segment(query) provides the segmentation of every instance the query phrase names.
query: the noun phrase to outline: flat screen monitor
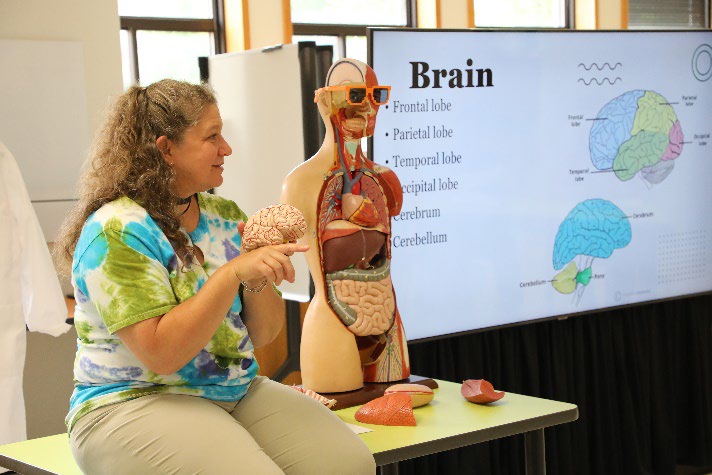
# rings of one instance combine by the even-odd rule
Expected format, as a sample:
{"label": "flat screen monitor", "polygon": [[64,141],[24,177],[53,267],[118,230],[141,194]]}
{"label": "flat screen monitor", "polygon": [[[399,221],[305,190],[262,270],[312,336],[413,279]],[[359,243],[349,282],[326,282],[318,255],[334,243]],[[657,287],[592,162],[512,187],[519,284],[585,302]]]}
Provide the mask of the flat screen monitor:
{"label": "flat screen monitor", "polygon": [[393,86],[389,104],[381,107],[368,153],[375,162],[395,170],[403,189],[403,208],[392,220],[392,277],[408,340],[413,341],[712,291],[712,31],[600,32],[494,30],[446,30],[373,29],[369,31],[369,60],[381,84]]}

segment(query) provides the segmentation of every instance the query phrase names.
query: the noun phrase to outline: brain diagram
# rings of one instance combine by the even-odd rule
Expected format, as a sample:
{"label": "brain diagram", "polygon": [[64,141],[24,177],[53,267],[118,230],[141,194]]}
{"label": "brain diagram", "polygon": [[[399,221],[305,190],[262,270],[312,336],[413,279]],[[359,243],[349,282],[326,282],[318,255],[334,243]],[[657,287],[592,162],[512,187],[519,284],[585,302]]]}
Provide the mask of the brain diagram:
{"label": "brain diagram", "polygon": [[554,277],[552,284],[557,291],[564,294],[570,294],[579,289],[576,298],[580,298],[592,275],[592,265],[595,258],[609,258],[616,249],[624,248],[630,243],[632,236],[630,222],[623,212],[611,202],[601,199],[590,199],[577,204],[560,225],[555,240],[553,256],[553,265],[555,270],[562,270]]}
{"label": "brain diagram", "polygon": [[629,180],[639,173],[646,182],[657,185],[668,176],[674,167],[674,160],[681,154],[684,137],[679,121],[673,109],[664,97],[653,91],[634,90],[625,93],[608,102],[598,113],[590,132],[589,146],[592,163],[598,170],[612,170],[621,181]]}

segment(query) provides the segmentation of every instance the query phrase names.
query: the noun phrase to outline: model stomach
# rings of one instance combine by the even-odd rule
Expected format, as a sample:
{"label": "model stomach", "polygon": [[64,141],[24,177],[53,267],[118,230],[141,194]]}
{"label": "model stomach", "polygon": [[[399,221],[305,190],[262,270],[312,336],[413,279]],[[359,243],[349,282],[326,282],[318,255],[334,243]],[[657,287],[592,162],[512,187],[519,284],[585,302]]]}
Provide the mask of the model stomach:
{"label": "model stomach", "polygon": [[322,258],[324,273],[330,273],[348,268],[367,269],[372,269],[380,258],[386,256],[386,234],[376,229],[371,229],[362,227],[345,220],[340,219],[329,222],[322,235]]}

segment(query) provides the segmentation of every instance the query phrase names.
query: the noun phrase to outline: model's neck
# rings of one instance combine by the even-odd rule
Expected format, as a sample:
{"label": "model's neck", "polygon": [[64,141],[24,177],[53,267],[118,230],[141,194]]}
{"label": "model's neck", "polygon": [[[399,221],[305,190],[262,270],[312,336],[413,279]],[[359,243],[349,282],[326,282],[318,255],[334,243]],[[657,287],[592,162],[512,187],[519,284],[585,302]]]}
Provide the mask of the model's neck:
{"label": "model's neck", "polygon": [[336,125],[333,126],[334,136],[334,144],[336,152],[335,157],[334,157],[337,164],[351,171],[353,171],[361,168],[363,161],[363,156],[360,139],[350,140],[345,140],[342,133]]}

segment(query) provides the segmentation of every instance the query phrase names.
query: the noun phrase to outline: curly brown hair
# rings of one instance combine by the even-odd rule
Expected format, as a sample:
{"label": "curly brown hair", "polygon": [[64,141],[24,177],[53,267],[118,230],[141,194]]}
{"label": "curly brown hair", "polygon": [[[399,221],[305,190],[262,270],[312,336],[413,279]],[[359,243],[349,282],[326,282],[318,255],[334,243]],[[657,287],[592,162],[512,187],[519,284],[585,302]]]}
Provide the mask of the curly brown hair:
{"label": "curly brown hair", "polygon": [[103,126],[95,137],[87,159],[84,165],[78,187],[79,200],[63,223],[54,248],[57,265],[61,273],[69,276],[74,251],[85,222],[90,215],[105,204],[126,195],[143,207],[162,230],[178,254],[187,263],[192,256],[192,250],[184,233],[180,231],[180,216],[175,207],[180,198],[174,192],[175,173],[162,156],[156,144],[157,137],[162,136],[179,143],[187,129],[196,124],[207,106],[216,103],[215,95],[208,85],[165,79],[144,87],[134,86],[118,97],[108,112]]}

